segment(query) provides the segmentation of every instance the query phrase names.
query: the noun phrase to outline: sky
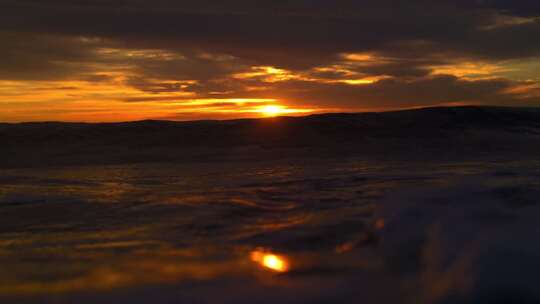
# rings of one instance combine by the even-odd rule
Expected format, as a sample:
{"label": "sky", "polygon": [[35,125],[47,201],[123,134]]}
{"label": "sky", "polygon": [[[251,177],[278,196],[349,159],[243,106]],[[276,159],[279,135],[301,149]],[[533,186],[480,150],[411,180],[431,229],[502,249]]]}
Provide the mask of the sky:
{"label": "sky", "polygon": [[75,121],[98,122],[161,119],[175,120],[224,119],[281,115],[304,115],[327,112],[382,111],[444,105],[540,106],[540,0],[393,0],[289,0],[233,0],[221,1],[199,0],[0,0],[0,122],[43,121]]}

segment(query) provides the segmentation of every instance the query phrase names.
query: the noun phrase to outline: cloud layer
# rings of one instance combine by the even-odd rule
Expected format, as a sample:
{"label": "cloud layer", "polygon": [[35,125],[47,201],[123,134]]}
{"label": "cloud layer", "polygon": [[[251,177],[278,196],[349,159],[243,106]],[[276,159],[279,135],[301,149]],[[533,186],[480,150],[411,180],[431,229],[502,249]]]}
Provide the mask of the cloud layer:
{"label": "cloud layer", "polygon": [[[540,105],[540,40],[533,38],[540,36],[540,5],[535,1],[432,1],[422,0],[400,1],[301,0],[289,1],[210,1],[128,0],[118,1],[96,0],[5,0],[0,9],[0,96],[1,120],[112,120],[177,117],[202,118],[219,118],[257,116],[263,104],[277,104],[299,112],[379,110],[446,104]],[[105,117],[103,112],[115,113]]]}

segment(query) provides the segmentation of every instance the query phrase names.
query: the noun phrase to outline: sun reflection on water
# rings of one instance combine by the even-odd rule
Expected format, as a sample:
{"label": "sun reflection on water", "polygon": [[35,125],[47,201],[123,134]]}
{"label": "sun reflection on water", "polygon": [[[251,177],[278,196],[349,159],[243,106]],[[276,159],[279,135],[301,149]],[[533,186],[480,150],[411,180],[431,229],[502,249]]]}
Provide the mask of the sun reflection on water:
{"label": "sun reflection on water", "polygon": [[258,249],[251,252],[250,256],[252,261],[258,263],[262,267],[277,272],[286,272],[291,268],[288,261],[284,256],[274,254],[268,251],[262,249]]}

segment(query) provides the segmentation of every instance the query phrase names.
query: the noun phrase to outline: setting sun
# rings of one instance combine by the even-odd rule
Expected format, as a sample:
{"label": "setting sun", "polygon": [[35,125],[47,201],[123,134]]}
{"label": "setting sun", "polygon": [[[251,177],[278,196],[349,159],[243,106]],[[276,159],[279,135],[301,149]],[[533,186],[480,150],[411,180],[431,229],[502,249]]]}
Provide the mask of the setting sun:
{"label": "setting sun", "polygon": [[260,112],[267,116],[275,116],[286,113],[287,112],[283,106],[273,105],[267,105],[269,106],[265,106],[260,109]]}
{"label": "setting sun", "polygon": [[316,110],[314,109],[307,109],[289,108],[285,106],[279,105],[265,105],[267,106],[263,106],[256,108],[255,112],[267,117],[275,117],[281,115],[290,115],[305,114],[312,113]]}

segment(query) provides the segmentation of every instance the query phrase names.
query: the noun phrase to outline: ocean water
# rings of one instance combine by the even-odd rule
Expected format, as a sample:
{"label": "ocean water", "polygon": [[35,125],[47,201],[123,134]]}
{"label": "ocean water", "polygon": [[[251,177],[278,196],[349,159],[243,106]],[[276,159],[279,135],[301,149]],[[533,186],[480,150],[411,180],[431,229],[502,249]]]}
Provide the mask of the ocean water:
{"label": "ocean water", "polygon": [[354,303],[537,303],[540,297],[537,278],[540,271],[540,161],[512,161],[408,162],[334,158],[321,160],[296,160],[177,164],[147,164],[0,170],[0,303]]}

